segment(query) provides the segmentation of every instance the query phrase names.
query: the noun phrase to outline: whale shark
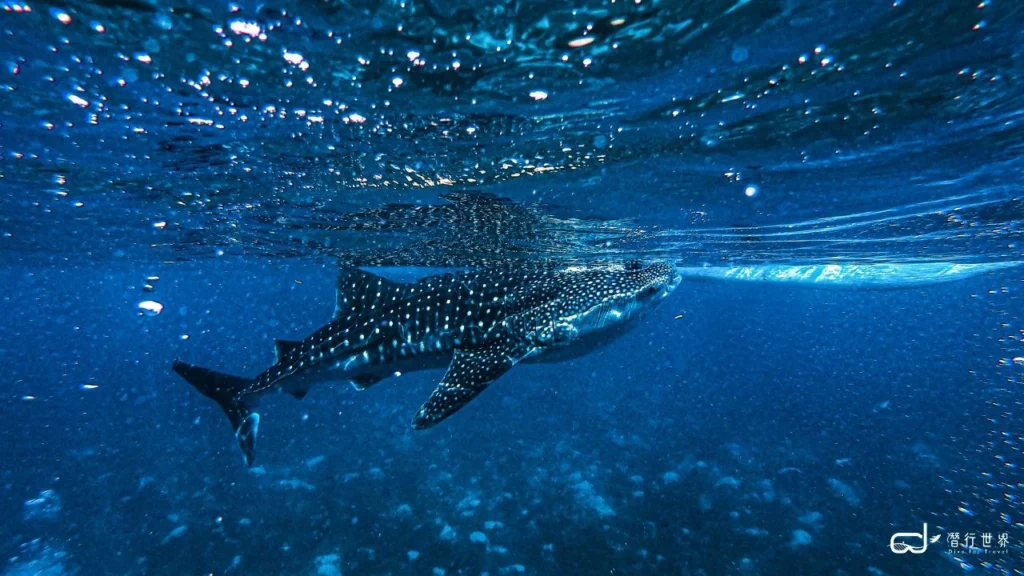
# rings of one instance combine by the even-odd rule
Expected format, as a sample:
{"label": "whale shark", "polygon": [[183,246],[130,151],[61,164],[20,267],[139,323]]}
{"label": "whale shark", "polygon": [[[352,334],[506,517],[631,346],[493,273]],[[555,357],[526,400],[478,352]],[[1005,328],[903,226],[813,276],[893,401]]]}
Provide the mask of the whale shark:
{"label": "whale shark", "polygon": [[450,416],[520,362],[556,362],[581,356],[619,336],[672,292],[681,280],[675,265],[665,262],[629,262],[566,266],[550,263],[506,264],[429,276],[412,283],[395,282],[359,268],[341,268],[337,280],[337,295],[334,319],[301,341],[276,340],[276,362],[254,378],[236,376],[174,360],[173,370],[223,409],[230,422],[247,464],[252,467],[260,417],[256,410],[260,397],[271,391],[282,391],[302,400],[316,383],[347,381],[362,391],[393,375],[447,366],[447,371],[411,422],[414,429],[430,428]]}

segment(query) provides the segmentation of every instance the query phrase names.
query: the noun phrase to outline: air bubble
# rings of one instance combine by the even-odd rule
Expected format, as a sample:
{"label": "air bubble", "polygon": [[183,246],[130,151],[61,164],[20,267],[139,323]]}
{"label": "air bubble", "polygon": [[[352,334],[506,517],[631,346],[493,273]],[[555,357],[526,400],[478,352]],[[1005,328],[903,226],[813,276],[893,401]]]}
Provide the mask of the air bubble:
{"label": "air bubble", "polygon": [[51,8],[50,11],[51,16],[58,20],[63,24],[67,25],[71,22],[71,18],[69,14],[61,9],[55,8]]}
{"label": "air bubble", "polygon": [[159,302],[151,300],[147,300],[138,303],[137,307],[145,316],[155,316],[160,314],[163,310],[164,306]]}

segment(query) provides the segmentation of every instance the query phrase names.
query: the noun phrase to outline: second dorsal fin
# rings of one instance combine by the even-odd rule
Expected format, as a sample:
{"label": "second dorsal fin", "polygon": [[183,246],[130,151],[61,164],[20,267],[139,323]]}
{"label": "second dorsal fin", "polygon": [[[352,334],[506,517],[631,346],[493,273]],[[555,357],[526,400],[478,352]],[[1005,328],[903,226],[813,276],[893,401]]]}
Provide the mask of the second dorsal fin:
{"label": "second dorsal fin", "polygon": [[301,345],[302,341],[282,340],[275,340],[276,361],[280,361],[288,355],[292,350]]}
{"label": "second dorsal fin", "polygon": [[360,314],[389,302],[400,299],[406,290],[407,286],[357,268],[344,267],[339,269],[337,281],[337,294],[334,318]]}

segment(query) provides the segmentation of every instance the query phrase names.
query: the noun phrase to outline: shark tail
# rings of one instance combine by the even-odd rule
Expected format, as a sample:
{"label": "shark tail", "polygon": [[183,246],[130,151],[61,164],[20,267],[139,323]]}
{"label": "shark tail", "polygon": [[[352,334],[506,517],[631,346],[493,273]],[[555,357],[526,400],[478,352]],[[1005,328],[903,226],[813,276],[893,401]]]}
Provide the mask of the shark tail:
{"label": "shark tail", "polygon": [[176,360],[172,366],[173,370],[191,384],[205,396],[216,401],[228,417],[245,458],[246,464],[251,467],[254,461],[254,451],[260,418],[258,413],[253,410],[251,404],[245,402],[243,393],[252,381],[251,379],[234,376],[195,366]]}

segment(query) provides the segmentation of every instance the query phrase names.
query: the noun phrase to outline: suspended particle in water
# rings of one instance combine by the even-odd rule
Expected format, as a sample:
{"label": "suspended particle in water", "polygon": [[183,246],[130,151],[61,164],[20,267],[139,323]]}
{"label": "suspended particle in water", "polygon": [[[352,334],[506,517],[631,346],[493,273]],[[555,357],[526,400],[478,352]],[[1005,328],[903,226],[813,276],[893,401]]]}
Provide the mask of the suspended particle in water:
{"label": "suspended particle in water", "polygon": [[79,388],[84,391],[97,389],[99,386],[95,384],[89,383],[85,383],[87,384],[81,384]]}
{"label": "suspended particle in water", "polygon": [[50,11],[51,16],[58,20],[63,24],[67,25],[72,21],[70,15],[66,12],[60,9],[56,8],[51,8]]}
{"label": "suspended particle in water", "polygon": [[137,307],[141,312],[143,314],[147,316],[155,316],[161,313],[164,307],[161,303],[151,300],[147,300],[138,303]]}
{"label": "suspended particle in water", "polygon": [[539,101],[547,99],[548,93],[544,91],[540,90],[534,90],[529,93],[529,96],[535,100],[535,101]]}
{"label": "suspended particle in water", "polygon": [[83,107],[89,107],[89,102],[75,94],[68,93],[66,97],[70,102],[76,105]]}
{"label": "suspended particle in water", "polygon": [[250,22],[242,20],[235,20],[229,23],[229,29],[236,34],[245,35],[252,37],[258,37],[262,31],[260,25],[254,22]]}
{"label": "suspended particle in water", "polygon": [[751,184],[745,187],[744,192],[745,196],[749,198],[753,198],[759,194],[759,186]]}
{"label": "suspended particle in water", "polygon": [[160,28],[166,31],[170,31],[173,27],[173,23],[170,17],[166,14],[158,14],[154,19],[154,23]]}
{"label": "suspended particle in water", "polygon": [[739,45],[735,45],[733,49],[731,54],[731,58],[734,63],[741,63],[747,60],[749,56],[749,51],[744,47]]}
{"label": "suspended particle in water", "polygon": [[178,338],[183,341],[189,340],[190,336],[189,334],[183,334]]}

